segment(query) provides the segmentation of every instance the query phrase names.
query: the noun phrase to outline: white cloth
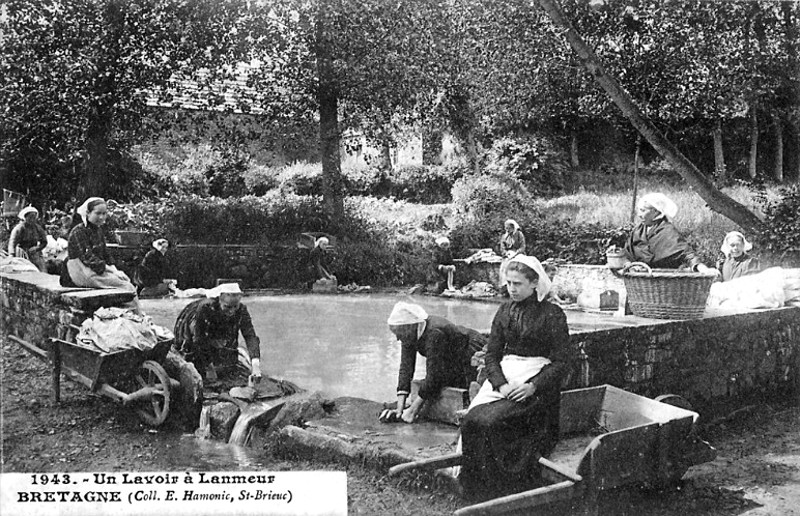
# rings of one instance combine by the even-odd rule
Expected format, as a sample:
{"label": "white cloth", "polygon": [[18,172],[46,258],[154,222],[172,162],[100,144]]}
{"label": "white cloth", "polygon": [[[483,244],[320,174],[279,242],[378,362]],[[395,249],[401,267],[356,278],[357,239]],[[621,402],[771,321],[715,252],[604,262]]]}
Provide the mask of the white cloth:
{"label": "white cloth", "polygon": [[127,349],[138,349],[143,351],[154,348],[159,339],[170,339],[174,337],[170,330],[153,324],[149,316],[138,315],[130,311],[117,307],[110,307],[97,309],[91,318],[84,321],[76,338],[80,342],[93,345],[105,353]]}
{"label": "white cloth", "polygon": [[39,210],[32,206],[29,206],[24,208],[18,213],[18,218],[24,221],[26,216],[30,213],[36,213],[38,217],[39,213]]}
{"label": "white cloth", "polygon": [[657,192],[649,193],[641,197],[640,201],[640,205],[647,205],[651,206],[663,215],[670,219],[674,218],[677,214],[678,208],[676,204],[664,194]]}
{"label": "white cloth", "polygon": [[536,289],[538,301],[541,302],[551,290],[551,282],[543,267],[537,258],[532,256],[528,256],[523,254],[517,254],[510,260],[509,264],[515,262],[519,262],[534,270],[539,277]]}
{"label": "white cloth", "polygon": [[104,199],[100,197],[90,197],[75,211],[80,215],[84,222],[84,223],[88,223],[88,207],[91,202],[97,201],[105,203]]}
{"label": "white cloth", "polygon": [[729,240],[734,237],[738,237],[743,243],[743,251],[746,252],[751,251],[753,246],[751,242],[747,241],[743,234],[737,231],[732,231],[727,233],[720,248],[721,252],[727,257],[729,257],[731,253],[731,249],[729,244]]}
{"label": "white cloth", "polygon": [[435,238],[435,241],[436,245],[440,246],[448,244],[450,244],[450,240],[446,237],[442,236]]}
{"label": "white cloth", "polygon": [[[552,362],[546,357],[527,357],[515,355],[505,355],[500,364],[502,372],[510,384],[519,384],[523,383],[537,375],[545,366]],[[486,379],[475,397],[469,405],[468,411],[477,406],[506,398],[500,392],[495,390],[490,381]]]}
{"label": "white cloth", "polygon": [[504,225],[508,225],[511,224],[514,228],[514,233],[515,232],[521,229],[518,223],[513,219],[509,219],[505,221]]}
{"label": "white cloth", "polygon": [[756,274],[740,277],[724,282],[717,282],[712,284],[707,302],[707,306],[713,307],[754,309],[759,308],[776,308],[784,305],[788,294],[784,287],[788,284],[784,270],[779,267],[772,267]]}

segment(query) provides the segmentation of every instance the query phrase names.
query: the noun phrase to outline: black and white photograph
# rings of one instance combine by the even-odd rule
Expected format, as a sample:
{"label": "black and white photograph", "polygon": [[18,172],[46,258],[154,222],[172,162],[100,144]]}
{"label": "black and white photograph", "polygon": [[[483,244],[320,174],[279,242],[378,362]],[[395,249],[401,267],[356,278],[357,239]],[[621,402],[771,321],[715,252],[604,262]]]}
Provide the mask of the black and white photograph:
{"label": "black and white photograph", "polygon": [[800,0],[0,0],[0,503],[3,516],[439,516],[800,516]]}

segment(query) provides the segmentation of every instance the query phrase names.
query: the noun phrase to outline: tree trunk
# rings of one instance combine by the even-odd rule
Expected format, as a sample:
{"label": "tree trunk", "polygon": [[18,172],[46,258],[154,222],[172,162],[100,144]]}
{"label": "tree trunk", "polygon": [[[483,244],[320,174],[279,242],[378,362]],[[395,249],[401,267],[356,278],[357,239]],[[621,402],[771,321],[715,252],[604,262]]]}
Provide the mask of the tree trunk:
{"label": "tree trunk", "polygon": [[392,141],[384,132],[384,136],[381,140],[381,162],[382,160],[381,167],[385,170],[394,170],[394,160],[392,160]]}
{"label": "tree trunk", "polygon": [[750,179],[755,179],[757,174],[757,162],[758,140],[758,125],[757,110],[755,104],[751,104],[751,118],[750,145],[748,164],[748,171]]}
{"label": "tree trunk", "polygon": [[479,156],[477,142],[474,132],[474,129],[471,128],[467,134],[464,142],[466,155],[471,168],[475,174],[480,173]]}
{"label": "tree trunk", "polygon": [[783,182],[784,177],[783,168],[784,157],[783,140],[783,134],[782,121],[780,116],[774,113],[773,118],[773,122],[775,145],[774,174],[774,179],[779,183]]}
{"label": "tree trunk", "polygon": [[442,139],[443,137],[442,132],[436,129],[432,129],[429,125],[425,124],[422,131],[422,161],[423,165],[442,165],[442,156],[441,158],[443,147]]}
{"label": "tree trunk", "polygon": [[322,1],[319,10],[319,16],[316,23],[316,52],[318,81],[317,96],[320,117],[319,128],[319,134],[321,149],[323,184],[322,188],[324,209],[330,218],[332,227],[337,227],[344,216],[343,193],[343,183],[341,173],[340,142],[340,134],[338,126],[338,91],[333,75],[332,60],[326,38],[324,23],[324,18],[327,7]]}
{"label": "tree trunk", "polygon": [[571,132],[571,137],[570,152],[571,164],[573,168],[579,168],[580,164],[578,152],[578,136],[576,130],[572,129]]}
{"label": "tree trunk", "polygon": [[635,150],[634,161],[633,192],[630,219],[630,223],[635,223],[637,211],[636,209],[637,203],[639,169],[642,138],[641,134],[637,135]]}
{"label": "tree trunk", "polygon": [[760,219],[743,205],[718,190],[709,179],[664,136],[658,130],[644,115],[625,90],[604,69],[593,51],[565,18],[556,0],[536,0],[556,26],[562,29],[567,40],[589,73],[606,92],[632,124],[642,135],[679,173],[688,184],[704,199],[711,209],[727,217],[747,230],[756,230],[761,224]]}
{"label": "tree trunk", "polygon": [[80,204],[85,199],[91,196],[105,197],[108,191],[109,183],[108,179],[109,145],[108,137],[111,130],[111,122],[106,118],[98,117],[90,122],[86,135],[86,152],[83,162],[81,179],[77,191],[77,198]]}
{"label": "tree trunk", "polygon": [[798,46],[800,42],[798,36],[798,16],[800,16],[800,8],[795,1],[785,0],[781,2],[785,37],[785,46],[788,59],[788,66],[789,72],[787,78],[790,82],[791,100],[791,105],[788,111],[788,123],[791,128],[789,138],[793,145],[789,145],[790,155],[794,160],[793,166],[788,164],[792,171],[789,175],[793,181],[800,181],[800,83],[797,79],[800,75],[800,58],[798,54]]}
{"label": "tree trunk", "polygon": [[716,176],[720,184],[724,184],[727,178],[722,135],[722,126],[721,119],[716,119],[713,131],[714,154],[715,162],[715,170]]}

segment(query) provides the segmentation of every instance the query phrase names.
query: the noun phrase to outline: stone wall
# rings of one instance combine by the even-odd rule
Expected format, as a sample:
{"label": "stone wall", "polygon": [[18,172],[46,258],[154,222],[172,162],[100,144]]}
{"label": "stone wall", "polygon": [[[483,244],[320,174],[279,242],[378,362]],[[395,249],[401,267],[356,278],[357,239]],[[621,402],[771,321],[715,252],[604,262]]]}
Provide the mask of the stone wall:
{"label": "stone wall", "polygon": [[571,369],[570,387],[584,387],[608,383],[645,396],[654,397],[666,393],[678,394],[686,398],[696,407],[709,407],[717,403],[730,402],[734,405],[743,399],[761,395],[778,396],[790,389],[797,395],[800,375],[800,307],[788,307],[779,309],[754,311],[729,315],[711,316],[696,320],[663,322],[651,325],[571,334],[575,360]]}
{"label": "stone wall", "polygon": [[38,272],[23,272],[25,273],[0,274],[0,313],[4,335],[13,335],[41,347],[47,347],[47,338],[60,336],[59,330],[68,324],[79,324],[96,309],[102,306],[116,306],[129,302],[133,299],[133,294],[115,289],[100,290],[65,288],[60,286],[58,276],[50,275]]}
{"label": "stone wall", "polygon": [[626,291],[623,279],[615,274],[606,266],[602,265],[560,264],[552,283],[552,291],[562,299],[575,300],[583,289],[593,289],[601,291],[613,290],[621,294]]}
{"label": "stone wall", "polygon": [[[178,245],[170,248],[167,254],[168,270],[168,277],[177,279],[179,289],[214,287],[218,278],[232,278],[241,279],[243,288],[300,287],[312,279],[307,267],[308,251],[283,245],[269,246],[234,245]],[[108,251],[117,266],[131,276],[149,248],[144,246],[132,246],[108,245]]]}

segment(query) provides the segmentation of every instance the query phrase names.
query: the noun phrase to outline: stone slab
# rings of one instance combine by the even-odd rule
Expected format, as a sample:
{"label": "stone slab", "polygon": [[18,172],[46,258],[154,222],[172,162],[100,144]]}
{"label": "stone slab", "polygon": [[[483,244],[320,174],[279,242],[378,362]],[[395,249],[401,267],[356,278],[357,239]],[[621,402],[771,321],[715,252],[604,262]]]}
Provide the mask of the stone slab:
{"label": "stone slab", "polygon": [[282,435],[287,438],[289,445],[307,449],[311,453],[322,450],[335,459],[365,460],[375,467],[384,467],[420,458],[433,457],[454,452],[458,437],[458,427],[434,422],[422,422],[413,424],[399,423],[380,423],[378,417],[385,404],[358,398],[342,397],[335,400],[335,408],[327,417],[308,421],[303,429],[291,426],[282,429]]}

